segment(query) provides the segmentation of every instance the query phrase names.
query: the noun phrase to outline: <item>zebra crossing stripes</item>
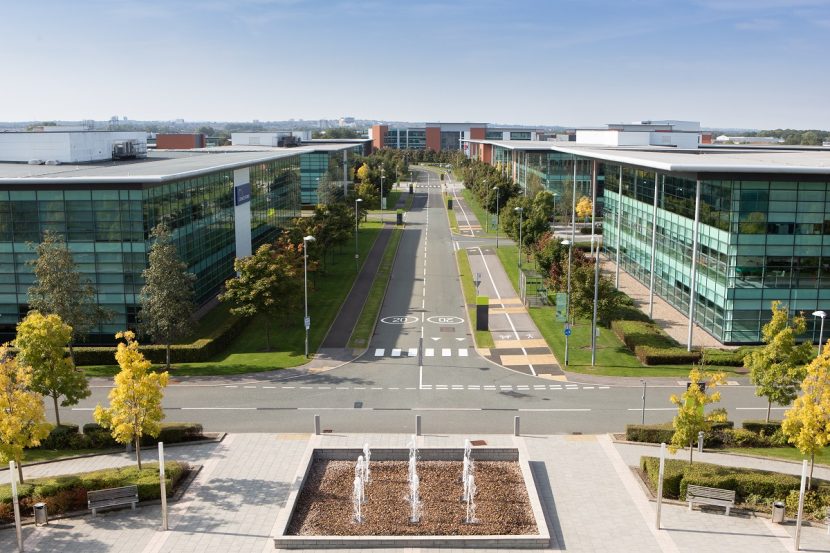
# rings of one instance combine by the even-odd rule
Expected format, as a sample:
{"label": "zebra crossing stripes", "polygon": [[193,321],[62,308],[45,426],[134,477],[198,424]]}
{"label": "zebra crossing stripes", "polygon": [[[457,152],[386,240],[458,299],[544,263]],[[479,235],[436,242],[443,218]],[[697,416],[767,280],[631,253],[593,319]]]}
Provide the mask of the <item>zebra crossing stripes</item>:
{"label": "zebra crossing stripes", "polygon": [[[459,348],[455,350],[452,348],[424,348],[424,357],[452,357],[456,355],[459,357],[469,357],[469,348]],[[418,348],[391,348],[388,352],[389,356],[394,358],[403,357],[417,357],[418,353]],[[387,348],[376,348],[374,351],[374,357],[378,358],[387,356]]]}

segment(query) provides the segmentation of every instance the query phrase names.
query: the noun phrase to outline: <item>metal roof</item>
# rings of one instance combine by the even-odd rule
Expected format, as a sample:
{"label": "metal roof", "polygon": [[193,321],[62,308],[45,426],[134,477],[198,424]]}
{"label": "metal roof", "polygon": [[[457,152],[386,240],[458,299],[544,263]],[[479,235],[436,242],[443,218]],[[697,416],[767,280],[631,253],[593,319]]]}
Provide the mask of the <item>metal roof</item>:
{"label": "metal roof", "polygon": [[614,147],[599,145],[587,145],[565,142],[469,140],[465,142],[490,144],[513,150],[540,151],[554,151],[599,160],[651,168],[664,171],[694,173],[749,173],[816,174],[830,175],[830,149],[805,149],[801,150],[766,148],[739,149],[731,148],[726,149],[704,148],[692,150],[653,146]]}

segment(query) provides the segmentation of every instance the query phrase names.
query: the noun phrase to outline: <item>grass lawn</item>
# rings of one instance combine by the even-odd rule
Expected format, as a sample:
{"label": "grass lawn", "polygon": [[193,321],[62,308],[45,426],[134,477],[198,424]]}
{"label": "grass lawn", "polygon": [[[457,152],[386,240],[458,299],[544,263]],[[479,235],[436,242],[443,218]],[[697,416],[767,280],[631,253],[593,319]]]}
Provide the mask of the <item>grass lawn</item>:
{"label": "grass lawn", "polygon": [[458,225],[456,217],[454,210],[447,209],[451,232],[458,233]]}
{"label": "grass lawn", "polygon": [[[669,376],[686,377],[690,371],[691,365],[664,365],[644,366],[609,328],[600,327],[600,334],[597,340],[596,366],[591,366],[591,320],[577,320],[572,327],[572,333],[569,339],[569,364],[566,370],[579,373],[612,376],[640,377],[647,376]],[[529,307],[529,312],[544,338],[560,362],[564,365],[565,349],[564,323],[555,321],[554,307]],[[500,246],[498,256],[514,287],[518,291],[517,246]],[[735,367],[718,367],[719,371],[734,372]],[[536,266],[531,262],[530,267]]]}
{"label": "grass lawn", "polygon": [[[305,363],[304,348],[305,333],[302,322],[303,312],[298,312],[295,317],[297,323],[281,326],[274,324],[271,329],[271,352],[266,351],[265,316],[255,316],[224,354],[208,362],[175,364],[170,376],[203,376],[244,374],[297,366]],[[321,274],[309,279],[309,315],[312,321],[309,337],[309,352],[317,350],[350,290],[355,277],[353,249],[347,245],[329,261],[326,274]],[[361,224],[359,235],[360,259],[365,260],[380,231],[380,222],[369,221]],[[221,304],[199,322],[196,329],[205,330],[229,315],[227,305]],[[113,376],[120,369],[115,365],[83,367],[88,376]]]}
{"label": "grass lawn", "polygon": [[467,252],[466,250],[462,249],[457,252],[457,258],[465,301],[468,315],[473,330],[476,346],[482,348],[494,348],[494,342],[490,332],[475,330],[476,312],[476,292]]}
{"label": "grass lawn", "polygon": [[488,237],[495,236],[495,227],[489,226],[495,222],[492,217],[493,214],[489,214],[480,206],[478,202],[473,196],[472,191],[466,188],[462,189],[462,196],[466,204],[472,211],[479,223],[482,229],[480,236],[483,237]]}
{"label": "grass lawn", "polygon": [[[809,460],[809,456],[804,456],[796,447],[772,447],[768,448],[736,448],[723,450],[730,453],[755,455],[763,457],[800,462],[805,459]],[[830,465],[830,446],[815,454],[815,464]]]}
{"label": "grass lawn", "polygon": [[395,228],[391,238],[387,244],[379,267],[368,296],[349,341],[349,346],[355,348],[365,347],[368,343],[375,326],[383,301],[397,250],[402,234],[401,228]]}

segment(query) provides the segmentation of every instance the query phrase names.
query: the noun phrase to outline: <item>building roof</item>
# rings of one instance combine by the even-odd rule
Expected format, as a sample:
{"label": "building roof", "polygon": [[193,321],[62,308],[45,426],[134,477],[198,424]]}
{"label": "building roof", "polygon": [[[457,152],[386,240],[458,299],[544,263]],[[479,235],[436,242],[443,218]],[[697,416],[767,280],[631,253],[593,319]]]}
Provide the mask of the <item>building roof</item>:
{"label": "building roof", "polygon": [[30,165],[23,163],[0,163],[0,184],[67,184],[158,183],[201,175],[223,170],[231,170],[305,153],[319,151],[335,151],[352,148],[356,144],[315,144],[304,147],[282,148],[262,146],[233,146],[180,150],[156,150],[149,153],[146,159],[111,161],[96,163],[49,165]]}
{"label": "building roof", "polygon": [[790,149],[760,148],[745,149],[733,148],[726,149],[706,148],[691,150],[653,146],[613,147],[598,145],[577,144],[565,142],[468,140],[465,142],[490,144],[513,150],[540,151],[555,151],[605,161],[651,168],[664,171],[694,173],[746,173],[817,174],[830,175],[830,149],[820,148],[794,150]]}

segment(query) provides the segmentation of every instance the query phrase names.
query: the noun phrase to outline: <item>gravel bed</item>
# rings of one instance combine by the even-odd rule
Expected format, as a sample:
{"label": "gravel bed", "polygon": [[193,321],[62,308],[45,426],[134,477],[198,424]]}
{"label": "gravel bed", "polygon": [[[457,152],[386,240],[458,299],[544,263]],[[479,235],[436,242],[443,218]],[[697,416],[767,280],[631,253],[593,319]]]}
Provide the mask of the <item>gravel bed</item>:
{"label": "gravel bed", "polygon": [[366,487],[367,502],[363,507],[364,523],[358,524],[352,521],[352,489],[354,478],[354,462],[320,460],[314,462],[299,497],[287,534],[312,536],[409,535],[526,535],[538,533],[518,463],[507,461],[480,461],[475,463],[476,494],[476,515],[479,523],[465,524],[466,504],[460,500],[462,493],[461,476],[463,463],[456,461],[419,461],[417,467],[421,484],[420,493],[423,507],[421,521],[414,524],[409,522],[410,509],[408,501],[407,463],[403,461],[380,461],[371,463],[371,483]]}

